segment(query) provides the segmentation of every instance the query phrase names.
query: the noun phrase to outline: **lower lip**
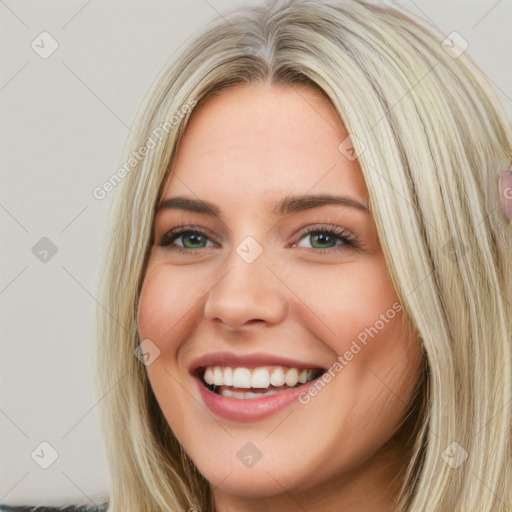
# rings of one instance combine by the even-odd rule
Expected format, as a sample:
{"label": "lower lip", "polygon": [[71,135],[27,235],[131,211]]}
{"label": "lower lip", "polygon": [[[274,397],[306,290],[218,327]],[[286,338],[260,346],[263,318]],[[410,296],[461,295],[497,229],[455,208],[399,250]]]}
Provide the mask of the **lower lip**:
{"label": "lower lip", "polygon": [[298,401],[299,394],[307,392],[308,388],[315,383],[316,379],[296,388],[276,393],[272,395],[249,399],[240,399],[222,396],[208,389],[199,378],[196,378],[203,401],[210,411],[217,415],[226,419],[238,422],[248,422],[260,420],[268,417],[280,410],[293,403]]}

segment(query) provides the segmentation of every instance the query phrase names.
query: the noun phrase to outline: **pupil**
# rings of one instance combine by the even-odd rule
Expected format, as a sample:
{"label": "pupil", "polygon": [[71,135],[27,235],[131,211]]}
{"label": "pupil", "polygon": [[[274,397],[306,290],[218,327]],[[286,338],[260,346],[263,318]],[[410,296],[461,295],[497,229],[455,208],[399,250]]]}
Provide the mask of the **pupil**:
{"label": "pupil", "polygon": [[[194,247],[198,244],[200,244],[200,240],[202,237],[202,235],[193,234],[191,235],[187,235],[183,237],[183,241],[185,246],[187,247],[190,245],[186,243],[187,239],[192,239],[192,247]],[[195,242],[194,240],[195,238]]]}
{"label": "pupil", "polygon": [[[330,235],[324,233],[320,233],[318,234],[313,234],[313,240],[315,237],[320,240],[319,241],[320,244],[329,244],[329,241]],[[330,247],[334,246],[332,244],[332,243],[331,243]],[[331,239],[331,242],[333,242],[335,241]],[[313,242],[314,247],[315,246],[315,242]]]}

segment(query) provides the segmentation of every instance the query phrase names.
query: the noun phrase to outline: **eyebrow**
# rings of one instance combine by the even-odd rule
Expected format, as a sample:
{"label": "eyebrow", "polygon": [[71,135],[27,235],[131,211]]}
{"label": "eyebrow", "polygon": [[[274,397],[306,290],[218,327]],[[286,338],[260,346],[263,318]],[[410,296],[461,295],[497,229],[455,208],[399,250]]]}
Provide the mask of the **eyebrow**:
{"label": "eyebrow", "polygon": [[[284,215],[320,207],[327,205],[339,205],[352,208],[369,213],[368,208],[360,202],[347,196],[337,196],[326,194],[319,194],[317,195],[307,195],[287,196],[282,201],[274,210],[275,214]],[[212,203],[207,201],[194,199],[183,196],[177,196],[162,201],[156,210],[159,211],[165,209],[178,209],[206,214],[218,218],[222,217],[220,209]]]}

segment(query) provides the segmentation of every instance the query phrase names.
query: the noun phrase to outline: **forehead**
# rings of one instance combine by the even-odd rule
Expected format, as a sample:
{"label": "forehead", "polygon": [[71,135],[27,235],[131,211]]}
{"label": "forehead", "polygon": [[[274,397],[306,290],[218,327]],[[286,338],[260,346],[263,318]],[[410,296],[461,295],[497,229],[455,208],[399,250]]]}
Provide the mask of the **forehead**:
{"label": "forehead", "polygon": [[367,201],[366,187],[357,161],[349,161],[337,147],[348,135],[332,105],[322,93],[314,88],[302,86],[279,86],[256,83],[234,86],[210,98],[194,112],[180,142],[164,196],[189,194],[221,200],[227,190],[244,191],[240,200],[247,204],[253,201],[262,203],[262,199],[277,199],[283,194],[326,193],[349,193],[362,201]]}

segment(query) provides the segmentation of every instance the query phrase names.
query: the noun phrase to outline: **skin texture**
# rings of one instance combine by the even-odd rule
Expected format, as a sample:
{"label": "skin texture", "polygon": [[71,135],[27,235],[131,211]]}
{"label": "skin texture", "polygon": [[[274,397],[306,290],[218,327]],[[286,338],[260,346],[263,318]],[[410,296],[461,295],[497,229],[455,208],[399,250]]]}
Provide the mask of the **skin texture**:
{"label": "skin texture", "polygon": [[[420,349],[404,330],[401,311],[388,321],[307,405],[296,402],[260,421],[241,423],[214,416],[204,405],[196,380],[188,373],[192,360],[206,353],[228,351],[246,354],[261,352],[288,357],[328,369],[365,329],[375,325],[398,302],[370,212],[337,204],[282,215],[274,209],[286,195],[323,194],[343,195],[368,206],[368,193],[357,160],[350,161],[337,147],[348,136],[330,102],[314,88],[255,84],[237,85],[208,100],[194,114],[181,141],[162,199],[183,195],[212,202],[221,210],[222,220],[206,214],[175,209],[161,209],[155,217],[155,235],[142,288],[138,313],[139,336],[156,344],[161,354],[147,369],[153,391],[172,430],[202,474],[212,485],[218,511],[263,510],[273,511],[304,510],[339,510],[342,503],[344,512],[390,511],[397,489],[396,475],[404,465],[403,439],[396,436],[419,375]],[[333,224],[352,233],[360,247],[355,248],[333,234],[323,239],[303,232],[306,227],[324,228]],[[181,235],[167,248],[158,243],[169,230],[181,225],[204,228],[209,236]],[[235,250],[248,235],[256,239],[264,252],[250,265]],[[253,467],[245,467],[236,454],[247,442],[253,443],[263,455]]]}

